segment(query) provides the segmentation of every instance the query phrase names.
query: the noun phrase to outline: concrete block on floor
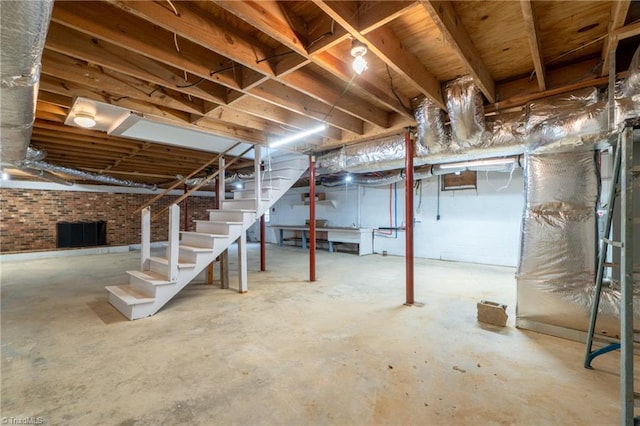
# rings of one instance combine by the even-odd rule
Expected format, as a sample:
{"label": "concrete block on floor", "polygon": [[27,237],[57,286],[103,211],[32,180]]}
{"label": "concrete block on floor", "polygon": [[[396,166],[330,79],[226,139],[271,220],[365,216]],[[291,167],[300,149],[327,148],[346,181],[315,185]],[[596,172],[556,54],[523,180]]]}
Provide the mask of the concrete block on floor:
{"label": "concrete block on floor", "polygon": [[502,304],[494,302],[483,300],[477,304],[477,311],[478,309],[477,317],[478,321],[489,324],[504,327],[508,318],[506,311],[507,305]]}

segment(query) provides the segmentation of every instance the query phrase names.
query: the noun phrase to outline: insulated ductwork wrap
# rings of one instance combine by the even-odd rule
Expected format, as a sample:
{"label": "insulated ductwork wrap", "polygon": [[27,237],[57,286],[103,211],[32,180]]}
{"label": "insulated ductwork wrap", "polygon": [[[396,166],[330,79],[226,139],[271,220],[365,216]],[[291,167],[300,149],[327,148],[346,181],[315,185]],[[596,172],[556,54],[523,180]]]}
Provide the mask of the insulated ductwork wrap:
{"label": "insulated ductwork wrap", "polygon": [[623,81],[621,89],[623,97],[631,97],[635,95],[640,94],[640,47],[638,47],[635,52],[630,65],[627,76]]}
{"label": "insulated ductwork wrap", "polygon": [[424,98],[415,110],[414,114],[417,125],[417,145],[426,149],[426,154],[436,154],[446,149],[448,138],[444,123],[444,112],[434,102],[427,98]]}
{"label": "insulated ductwork wrap", "polygon": [[0,81],[0,98],[2,99],[0,115],[2,119],[0,127],[2,138],[0,146],[0,162],[16,164],[23,160],[30,140],[35,113],[42,54],[53,5],[53,0],[11,1],[2,0],[0,4]]}
{"label": "insulated ductwork wrap", "polygon": [[333,172],[345,171],[355,173],[361,173],[396,169],[404,167],[405,157],[405,135],[397,135],[372,141],[345,147],[338,151],[334,151],[321,156],[317,160],[317,166]]}
{"label": "insulated ductwork wrap", "polygon": [[482,96],[478,87],[475,85],[471,76],[463,76],[447,84],[445,88],[447,108],[451,124],[451,130],[452,136],[451,145],[454,150],[458,150],[474,146],[481,145],[485,131],[484,110]]}
{"label": "insulated ductwork wrap", "polygon": [[56,165],[41,161],[25,161],[21,164],[23,169],[30,168],[28,169],[42,170],[55,173],[59,173],[70,176],[76,177],[80,179],[95,181],[116,186],[122,186],[143,188],[151,190],[156,190],[157,186],[132,181],[115,178],[110,176],[93,173]]}
{"label": "insulated ductwork wrap", "polygon": [[527,106],[527,119],[525,127],[526,136],[525,141],[527,152],[542,152],[546,150],[570,150],[586,144],[586,148],[593,149],[592,143],[605,138],[608,127],[607,108],[606,102],[599,101],[597,88],[586,88],[577,91],[540,100],[531,102]]}
{"label": "insulated ductwork wrap", "polygon": [[[517,274],[518,288],[518,318],[558,326],[585,330],[589,309],[593,301],[596,266],[596,204],[599,196],[597,168],[593,151],[525,155],[525,183],[526,201],[523,221],[520,260]],[[606,288],[601,302],[602,312],[614,315],[618,313],[619,292]]]}

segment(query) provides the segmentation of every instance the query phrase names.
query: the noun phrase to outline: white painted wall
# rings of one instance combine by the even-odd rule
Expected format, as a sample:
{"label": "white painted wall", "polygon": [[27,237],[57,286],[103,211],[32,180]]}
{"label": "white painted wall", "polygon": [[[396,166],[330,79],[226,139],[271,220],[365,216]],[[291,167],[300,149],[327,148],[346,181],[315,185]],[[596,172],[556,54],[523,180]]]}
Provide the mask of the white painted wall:
{"label": "white painted wall", "polygon": [[[436,220],[438,178],[434,177],[422,181],[422,189],[415,196],[415,256],[427,258],[509,266],[517,266],[520,242],[520,228],[524,199],[522,169],[516,169],[512,175],[495,172],[478,172],[478,190],[440,191],[440,220]],[[318,187],[318,192],[325,192],[328,200],[334,200],[336,205],[322,203],[317,206],[316,218],[327,219],[330,226],[389,227],[389,186],[377,187],[361,187],[350,185],[331,188]],[[275,204],[271,212],[270,224],[303,225],[308,217],[308,207],[301,204],[300,193],[308,192],[308,188],[297,188],[290,191]],[[400,231],[387,237],[376,232],[374,239],[374,251],[380,253],[384,251],[391,255],[404,255],[405,250],[404,233]],[[404,227],[404,183],[397,183],[397,227]],[[277,242],[274,230],[267,230],[268,242]]]}

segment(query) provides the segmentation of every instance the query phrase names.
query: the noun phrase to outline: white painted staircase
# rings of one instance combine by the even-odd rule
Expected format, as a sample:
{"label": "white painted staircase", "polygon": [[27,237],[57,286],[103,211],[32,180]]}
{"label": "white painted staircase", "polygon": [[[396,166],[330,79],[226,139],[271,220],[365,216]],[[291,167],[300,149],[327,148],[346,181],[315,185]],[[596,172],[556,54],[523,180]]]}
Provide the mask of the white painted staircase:
{"label": "white painted staircase", "polygon": [[[142,229],[143,239],[140,271],[127,271],[129,278],[129,284],[105,287],[109,294],[109,302],[130,320],[137,319],[153,315],[231,245],[237,241],[238,245],[240,276],[240,293],[248,290],[246,280],[246,231],[268,209],[301,177],[308,167],[307,156],[296,156],[296,158],[272,163],[270,169],[261,173],[260,180],[245,181],[244,189],[234,191],[234,199],[222,200],[221,209],[209,211],[209,221],[196,221],[196,232],[179,231],[179,206],[173,205],[170,210],[169,225],[169,243],[165,257],[153,257],[149,255],[150,213],[148,208],[142,212]],[[256,184],[260,184],[261,192],[257,191]]]}

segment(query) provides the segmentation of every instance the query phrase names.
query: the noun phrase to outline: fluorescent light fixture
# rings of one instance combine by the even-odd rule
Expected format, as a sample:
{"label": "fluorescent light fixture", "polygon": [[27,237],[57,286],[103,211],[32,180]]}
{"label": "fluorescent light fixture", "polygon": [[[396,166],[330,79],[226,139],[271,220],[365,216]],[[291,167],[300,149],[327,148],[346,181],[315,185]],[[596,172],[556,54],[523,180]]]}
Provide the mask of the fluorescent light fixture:
{"label": "fluorescent light fixture", "polygon": [[352,47],[350,53],[354,58],[352,66],[355,72],[359,75],[367,69],[367,63],[364,57],[368,50],[367,46],[363,43],[358,40],[354,39],[352,43]]}
{"label": "fluorescent light fixture", "polygon": [[500,158],[477,160],[465,162],[460,162],[440,164],[439,168],[443,170],[448,169],[456,169],[469,167],[482,166],[486,166],[503,165],[512,164],[516,162],[516,157],[509,157],[505,158]]}
{"label": "fluorescent light fixture", "polygon": [[269,148],[274,148],[296,141],[300,140],[306,137],[326,130],[327,125],[323,123],[306,131],[305,131],[289,136],[274,142],[269,143]]}
{"label": "fluorescent light fixture", "polygon": [[10,175],[6,172],[2,172],[2,180],[6,181],[10,179]]}
{"label": "fluorescent light fixture", "polygon": [[96,125],[96,121],[93,115],[89,113],[83,112],[77,112],[73,118],[73,122],[79,126],[85,128],[91,128]]}
{"label": "fluorescent light fixture", "polygon": [[234,185],[236,189],[241,189],[243,188],[243,184],[239,182],[238,183],[234,183],[236,184]]}
{"label": "fluorescent light fixture", "polygon": [[345,181],[348,183],[352,181],[352,177],[351,175],[347,175],[345,178]]}

